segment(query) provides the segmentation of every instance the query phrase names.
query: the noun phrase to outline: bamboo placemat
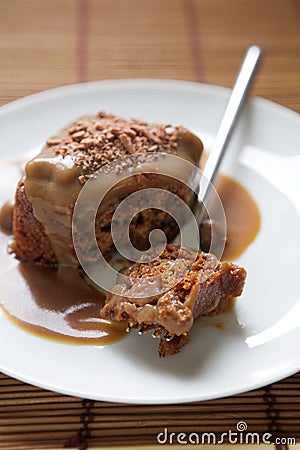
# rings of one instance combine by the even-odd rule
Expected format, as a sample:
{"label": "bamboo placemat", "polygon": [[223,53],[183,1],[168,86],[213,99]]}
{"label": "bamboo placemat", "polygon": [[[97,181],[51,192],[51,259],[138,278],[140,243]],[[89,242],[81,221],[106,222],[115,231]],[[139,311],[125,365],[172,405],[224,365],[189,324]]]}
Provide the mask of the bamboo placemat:
{"label": "bamboo placemat", "polygon": [[[254,94],[267,98],[300,112],[300,0],[4,0],[0,0],[0,105],[28,94],[56,86],[91,80],[136,77],[184,79],[228,86],[232,85],[240,61],[246,47],[254,43],[261,45],[265,52],[264,65],[255,85]],[[0,449],[92,448],[96,446],[155,445],[157,434],[167,427],[170,432],[214,432],[218,435],[236,427],[237,421],[246,421],[249,430],[264,433],[268,431],[283,438],[293,437],[300,440],[300,374],[273,385],[234,397],[199,403],[163,406],[127,405],[83,400],[46,391],[0,375]],[[287,448],[286,442],[276,447]]]}

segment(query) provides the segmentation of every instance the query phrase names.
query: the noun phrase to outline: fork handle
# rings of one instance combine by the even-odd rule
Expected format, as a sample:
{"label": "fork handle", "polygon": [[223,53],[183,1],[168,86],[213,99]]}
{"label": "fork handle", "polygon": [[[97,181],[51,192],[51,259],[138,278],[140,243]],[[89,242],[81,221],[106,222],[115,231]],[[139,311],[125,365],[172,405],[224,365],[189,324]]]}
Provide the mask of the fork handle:
{"label": "fork handle", "polygon": [[203,172],[202,181],[199,186],[198,203],[203,210],[202,204],[206,205],[209,200],[212,185],[217,177],[218,170],[228,145],[231,136],[238,119],[240,110],[245,100],[255,75],[262,52],[259,46],[254,45],[248,48],[238,74],[222,120],[220,125],[212,148],[207,159]]}

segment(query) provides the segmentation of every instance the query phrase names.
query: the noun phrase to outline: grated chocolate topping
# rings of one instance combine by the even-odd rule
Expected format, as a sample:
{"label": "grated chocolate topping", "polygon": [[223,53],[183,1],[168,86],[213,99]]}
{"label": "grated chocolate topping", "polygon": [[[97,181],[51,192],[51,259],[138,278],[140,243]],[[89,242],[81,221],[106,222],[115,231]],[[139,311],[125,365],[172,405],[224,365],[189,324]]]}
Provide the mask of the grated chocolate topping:
{"label": "grated chocolate topping", "polygon": [[81,183],[86,182],[92,175],[95,172],[104,165],[124,156],[149,152],[154,152],[175,153],[178,142],[185,128],[178,126],[173,127],[169,124],[149,124],[142,120],[135,119],[127,120],[105,112],[101,110],[97,115],[81,118],[71,124],[65,131],[64,135],[55,137],[47,141],[47,145],[51,147],[54,153],[60,155],[64,158],[68,155],[72,157],[74,164],[80,168],[82,173],[79,178]]}

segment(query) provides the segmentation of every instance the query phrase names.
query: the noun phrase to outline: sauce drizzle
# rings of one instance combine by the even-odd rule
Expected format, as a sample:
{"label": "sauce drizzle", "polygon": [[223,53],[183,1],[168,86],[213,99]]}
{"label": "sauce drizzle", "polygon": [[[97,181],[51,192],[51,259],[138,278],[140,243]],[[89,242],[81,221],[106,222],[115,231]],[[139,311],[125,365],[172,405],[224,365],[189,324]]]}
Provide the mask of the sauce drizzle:
{"label": "sauce drizzle", "polygon": [[[113,323],[100,318],[100,311],[104,302],[104,296],[80,277],[77,271],[73,268],[58,270],[27,265],[19,262],[7,251],[11,237],[9,234],[13,204],[13,198],[17,182],[21,177],[25,161],[11,161],[0,164],[0,283],[1,287],[0,306],[6,315],[17,325],[26,330],[39,336],[62,342],[74,344],[106,345],[122,339],[125,335],[125,325]],[[240,256],[255,238],[260,228],[260,216],[258,208],[248,191],[236,181],[220,174],[216,186],[224,207],[227,221],[227,242],[224,254],[222,259],[233,260]]]}

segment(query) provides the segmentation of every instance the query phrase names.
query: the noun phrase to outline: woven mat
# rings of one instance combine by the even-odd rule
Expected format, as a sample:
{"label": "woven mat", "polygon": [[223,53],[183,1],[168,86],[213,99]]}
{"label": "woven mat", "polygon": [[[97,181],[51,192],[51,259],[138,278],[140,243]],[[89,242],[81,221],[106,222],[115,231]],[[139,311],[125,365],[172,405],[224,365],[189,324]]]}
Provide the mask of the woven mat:
{"label": "woven mat", "polygon": [[95,445],[157,444],[157,435],[167,428],[169,432],[201,433],[214,432],[219,436],[229,430],[236,430],[236,424],[241,421],[246,422],[249,430],[262,434],[269,432],[280,437],[300,439],[300,373],[285,380],[255,391],[218,400],[174,405],[140,405],[142,406],[113,403],[88,401],[72,397],[68,397],[27,385],[3,375],[0,376],[0,444],[12,449],[23,448],[30,449],[37,445],[41,448],[65,446],[71,448],[84,447],[84,443],[89,443],[91,447]]}
{"label": "woven mat", "polygon": [[132,405],[90,401],[64,396],[21,383],[4,375],[0,375],[0,448],[16,448],[16,444],[23,444],[24,448],[43,448],[61,446],[76,448],[88,443],[92,445],[112,445],[116,446],[132,444],[157,444],[157,434],[167,428],[169,432],[201,433],[214,432],[219,436],[230,429],[236,431],[236,424],[241,421],[246,422],[249,430],[262,434],[269,432],[282,438],[300,438],[300,373],[285,380],[267,387],[237,396],[211,401],[166,406]]}
{"label": "woven mat", "polygon": [[[0,105],[34,92],[57,86],[92,80],[135,77],[172,78],[199,81],[227,86],[232,85],[240,61],[246,47],[254,43],[261,45],[265,52],[264,66],[257,79],[253,94],[267,98],[300,112],[300,0],[8,0],[0,3]],[[130,445],[155,444],[157,434],[165,427],[174,432],[203,432],[212,431],[219,434],[235,428],[237,422],[243,420],[254,430],[261,433],[269,431],[278,436],[300,438],[300,374],[270,386],[248,393],[220,400],[171,406],[137,406],[88,401],[60,395],[27,385],[0,374],[0,449],[81,448],[93,448],[97,445]]]}

